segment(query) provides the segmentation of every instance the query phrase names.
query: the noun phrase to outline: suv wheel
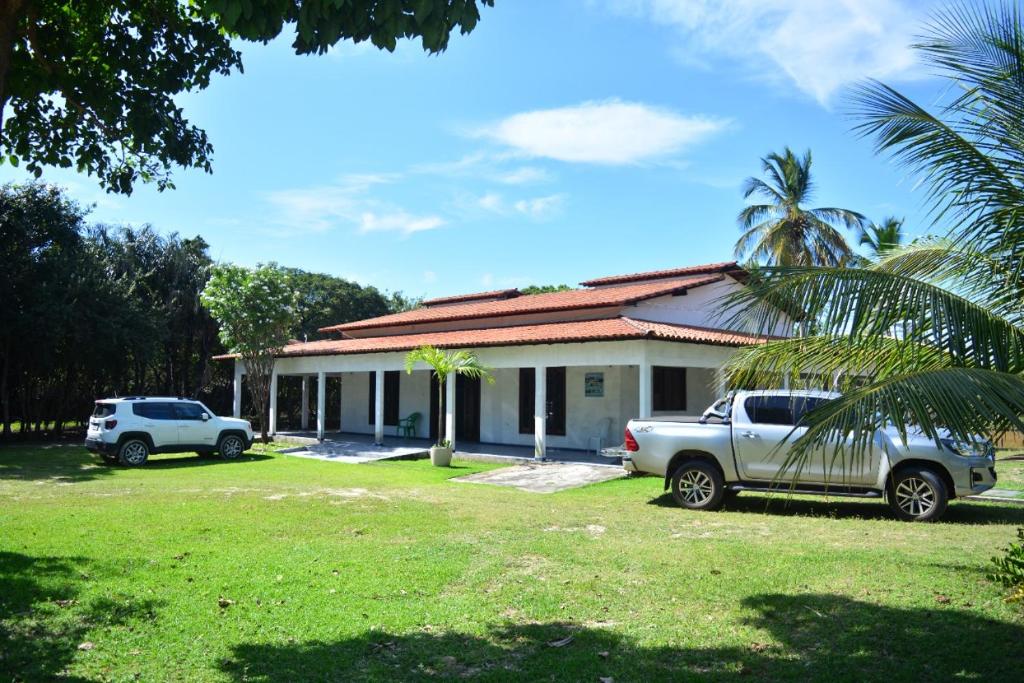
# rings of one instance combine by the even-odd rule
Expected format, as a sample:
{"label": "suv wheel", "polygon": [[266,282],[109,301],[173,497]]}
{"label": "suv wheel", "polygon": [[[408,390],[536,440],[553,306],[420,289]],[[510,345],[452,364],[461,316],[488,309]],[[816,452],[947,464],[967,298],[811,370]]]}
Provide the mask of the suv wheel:
{"label": "suv wheel", "polygon": [[241,456],[245,449],[244,442],[242,438],[237,435],[230,434],[222,437],[218,445],[218,450],[222,458],[230,460],[236,459]]}
{"label": "suv wheel", "polygon": [[948,496],[945,484],[938,475],[929,469],[918,467],[909,467],[890,476],[889,489],[887,493],[888,502],[897,518],[906,521],[914,521],[927,522],[937,520],[944,512],[948,503]]}
{"label": "suv wheel", "polygon": [[130,466],[141,466],[147,461],[149,454],[149,448],[145,441],[135,438],[124,441],[119,450],[118,459],[123,465]]}
{"label": "suv wheel", "polygon": [[671,479],[671,490],[673,498],[682,507],[695,510],[714,510],[721,506],[725,492],[723,476],[712,466],[702,461],[690,461],[677,468]]}

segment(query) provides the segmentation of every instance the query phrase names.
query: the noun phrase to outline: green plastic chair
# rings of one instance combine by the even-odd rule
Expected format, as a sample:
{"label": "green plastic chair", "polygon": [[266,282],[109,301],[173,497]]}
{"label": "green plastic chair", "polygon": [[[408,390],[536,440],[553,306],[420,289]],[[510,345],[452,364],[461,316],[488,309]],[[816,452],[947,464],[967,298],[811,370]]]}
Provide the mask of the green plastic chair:
{"label": "green plastic chair", "polygon": [[416,437],[418,423],[421,418],[421,413],[415,412],[405,418],[400,419],[397,428],[399,435],[405,437]]}

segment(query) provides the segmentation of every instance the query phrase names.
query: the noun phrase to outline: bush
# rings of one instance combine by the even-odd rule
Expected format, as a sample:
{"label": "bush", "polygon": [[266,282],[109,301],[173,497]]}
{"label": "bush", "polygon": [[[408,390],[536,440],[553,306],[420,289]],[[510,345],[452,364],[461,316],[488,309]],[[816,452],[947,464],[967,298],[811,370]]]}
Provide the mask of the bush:
{"label": "bush", "polygon": [[1011,543],[1005,551],[1004,556],[993,558],[993,562],[997,569],[990,574],[990,578],[1011,589],[1012,593],[1006,600],[1024,604],[1024,528],[1020,528],[1017,533],[1020,543]]}

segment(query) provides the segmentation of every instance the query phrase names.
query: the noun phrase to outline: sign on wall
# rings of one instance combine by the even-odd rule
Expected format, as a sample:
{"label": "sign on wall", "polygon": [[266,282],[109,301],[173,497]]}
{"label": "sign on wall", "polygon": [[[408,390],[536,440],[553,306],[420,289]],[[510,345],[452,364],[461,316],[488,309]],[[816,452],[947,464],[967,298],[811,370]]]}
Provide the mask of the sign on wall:
{"label": "sign on wall", "polygon": [[585,374],[585,397],[604,397],[604,372],[589,372]]}

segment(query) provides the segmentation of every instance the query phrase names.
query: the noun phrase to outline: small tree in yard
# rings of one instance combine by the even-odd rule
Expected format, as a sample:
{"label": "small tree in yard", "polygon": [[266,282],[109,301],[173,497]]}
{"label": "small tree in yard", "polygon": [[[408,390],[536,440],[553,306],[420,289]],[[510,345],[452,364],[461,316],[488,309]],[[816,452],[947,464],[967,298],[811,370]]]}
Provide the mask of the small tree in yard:
{"label": "small tree in yard", "polygon": [[287,342],[289,329],[295,325],[297,317],[296,296],[286,272],[274,264],[260,264],[255,268],[227,265],[216,266],[202,294],[203,303],[220,325],[220,338],[224,345],[244,361],[251,399],[257,409],[262,442],[268,442],[267,421],[271,379],[276,355]]}
{"label": "small tree in yard", "polygon": [[[476,355],[468,351],[447,351],[431,346],[422,346],[408,353],[405,360],[405,365],[407,373],[411,374],[417,362],[422,362],[431,367],[438,383],[438,406],[442,406],[446,380],[451,373],[472,378],[481,378],[493,385],[494,379],[489,369],[481,365]],[[438,410],[437,446],[443,446],[448,439],[444,429],[444,420],[443,411]]]}

